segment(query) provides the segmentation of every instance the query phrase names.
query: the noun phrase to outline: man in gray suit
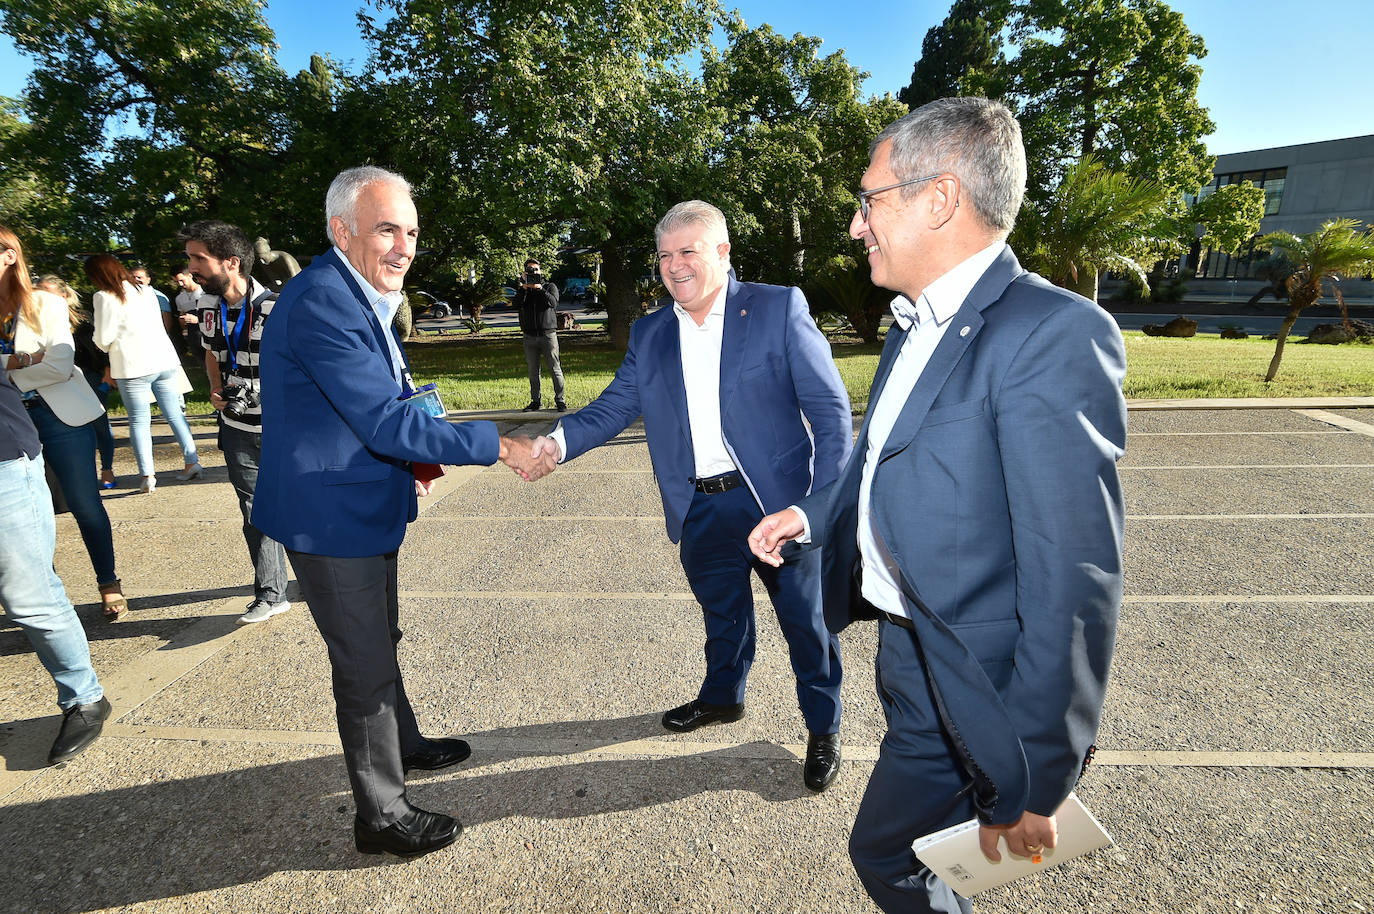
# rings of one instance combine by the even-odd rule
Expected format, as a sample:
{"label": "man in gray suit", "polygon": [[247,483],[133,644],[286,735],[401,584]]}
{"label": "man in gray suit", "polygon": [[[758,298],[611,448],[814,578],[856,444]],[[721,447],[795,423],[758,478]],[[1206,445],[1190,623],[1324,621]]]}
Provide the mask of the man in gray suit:
{"label": "man in gray suit", "polygon": [[854,455],[835,484],[760,522],[750,545],[763,560],[777,563],[782,542],[809,536],[822,550],[825,612],[835,630],[857,617],[879,618],[878,692],[890,725],[852,832],[849,853],[866,890],[884,911],[968,911],[970,906],[913,856],[912,840],[977,815],[983,852],[994,861],[1003,852],[1030,856],[1056,843],[1055,814],[1085,767],[1100,718],[1122,588],[1123,505],[1116,464],[1125,446],[1124,347],[1114,321],[1097,306],[1022,269],[1005,242],[1023,197],[1026,169],[1019,125],[1005,106],[985,99],[955,98],[932,102],[890,125],[875,139],[850,232],[865,245],[875,284],[900,293]]}

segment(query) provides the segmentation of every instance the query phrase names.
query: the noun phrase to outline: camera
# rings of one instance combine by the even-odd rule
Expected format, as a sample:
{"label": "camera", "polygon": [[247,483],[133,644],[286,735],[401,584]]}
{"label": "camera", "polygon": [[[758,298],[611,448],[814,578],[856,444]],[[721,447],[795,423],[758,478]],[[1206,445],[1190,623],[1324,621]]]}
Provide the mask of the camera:
{"label": "camera", "polygon": [[526,271],[523,278],[526,285],[542,285],[543,280],[542,273],[535,271]]}
{"label": "camera", "polygon": [[259,407],[260,401],[258,394],[244,380],[234,377],[230,377],[223,386],[220,396],[225,402],[222,412],[226,417],[238,421],[243,421],[248,411]]}

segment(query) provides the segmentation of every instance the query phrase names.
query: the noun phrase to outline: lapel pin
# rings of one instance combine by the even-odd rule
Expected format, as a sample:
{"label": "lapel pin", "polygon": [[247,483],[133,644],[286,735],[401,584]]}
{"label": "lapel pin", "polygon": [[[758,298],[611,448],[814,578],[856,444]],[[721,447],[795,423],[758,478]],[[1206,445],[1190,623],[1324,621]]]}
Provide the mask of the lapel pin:
{"label": "lapel pin", "polygon": [[970,331],[970,327],[966,325],[961,328],[960,333],[960,337],[966,337]]}
{"label": "lapel pin", "polygon": [[742,317],[747,315],[747,309],[741,309],[739,313]]}

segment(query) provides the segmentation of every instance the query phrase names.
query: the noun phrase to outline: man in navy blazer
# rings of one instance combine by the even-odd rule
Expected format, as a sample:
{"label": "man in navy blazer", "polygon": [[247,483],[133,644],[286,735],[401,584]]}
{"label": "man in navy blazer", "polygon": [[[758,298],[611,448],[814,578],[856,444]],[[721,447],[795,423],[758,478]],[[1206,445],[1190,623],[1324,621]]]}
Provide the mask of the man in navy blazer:
{"label": "man in navy blazer", "polygon": [[417,517],[417,494],[427,494],[433,481],[417,479],[414,464],[483,465],[529,459],[529,443],[503,438],[491,422],[451,424],[403,398],[414,389],[401,344],[391,327],[404,277],[414,255],[418,233],[416,210],[404,178],[378,168],[366,167],[345,170],[331,183],[326,201],[329,234],[336,244],[285,286],[266,325],[259,354],[262,385],[262,456],[251,523],[284,546],[329,653],[340,734],[357,807],[354,842],[360,852],[415,856],[451,844],[462,830],[455,818],[414,808],[405,797],[405,771],[441,768],[463,761],[471,751],[462,739],[432,740],[422,737],[402,683],[395,647],[398,640],[397,555],[408,523]]}
{"label": "man in navy blazer", "polygon": [[642,415],[670,539],[679,543],[682,566],[704,613],[706,676],[696,699],[663,714],[663,726],[678,733],[743,717],[747,676],[754,657],[756,637],[750,574],[756,568],[772,599],[796,676],[798,701],[809,732],[804,781],[814,792],[826,789],[838,774],[841,664],[837,638],[826,630],[820,602],[818,553],[807,547],[793,547],[783,570],[759,562],[748,552],[747,535],[764,512],[776,510],[833,480],[849,456],[852,439],[851,409],[825,338],[818,331],[800,289],[738,282],[730,274],[728,229],[722,212],[706,202],[690,201],[673,206],[656,227],[660,274],[676,303],[634,322],[627,355],[610,385],[592,404],[563,419],[550,438],[535,440],[536,455],[547,449],[561,460],[570,460],[613,438]]}
{"label": "man in navy blazer", "polygon": [[757,556],[777,563],[779,544],[797,537],[822,549],[826,620],[837,630],[856,617],[879,618],[878,684],[889,727],[852,832],[849,852],[864,887],[884,911],[969,911],[969,904],[918,862],[910,848],[914,838],[978,816],[983,853],[1000,860],[999,837],[1013,855],[1031,855],[1055,844],[1055,813],[1085,768],[1100,717],[1122,589],[1123,503],[1116,465],[1125,447],[1124,346],[1112,318],[1092,303],[1021,269],[1005,241],[1021,203],[1026,175],[1019,125],[1005,106],[984,99],[958,98],[932,102],[890,125],[875,139],[850,234],[865,243],[874,283],[899,293],[854,455],[835,484],[766,519],[750,535]]}

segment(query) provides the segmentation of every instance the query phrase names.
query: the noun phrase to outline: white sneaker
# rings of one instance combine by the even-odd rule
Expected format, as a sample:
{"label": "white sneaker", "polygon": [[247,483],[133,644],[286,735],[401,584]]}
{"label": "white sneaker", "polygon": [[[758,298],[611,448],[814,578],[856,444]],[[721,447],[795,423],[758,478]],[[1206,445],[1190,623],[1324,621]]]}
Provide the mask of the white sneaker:
{"label": "white sneaker", "polygon": [[262,622],[275,615],[285,612],[291,608],[290,602],[270,603],[263,600],[255,600],[246,606],[249,611],[237,619],[237,624],[244,625]]}

